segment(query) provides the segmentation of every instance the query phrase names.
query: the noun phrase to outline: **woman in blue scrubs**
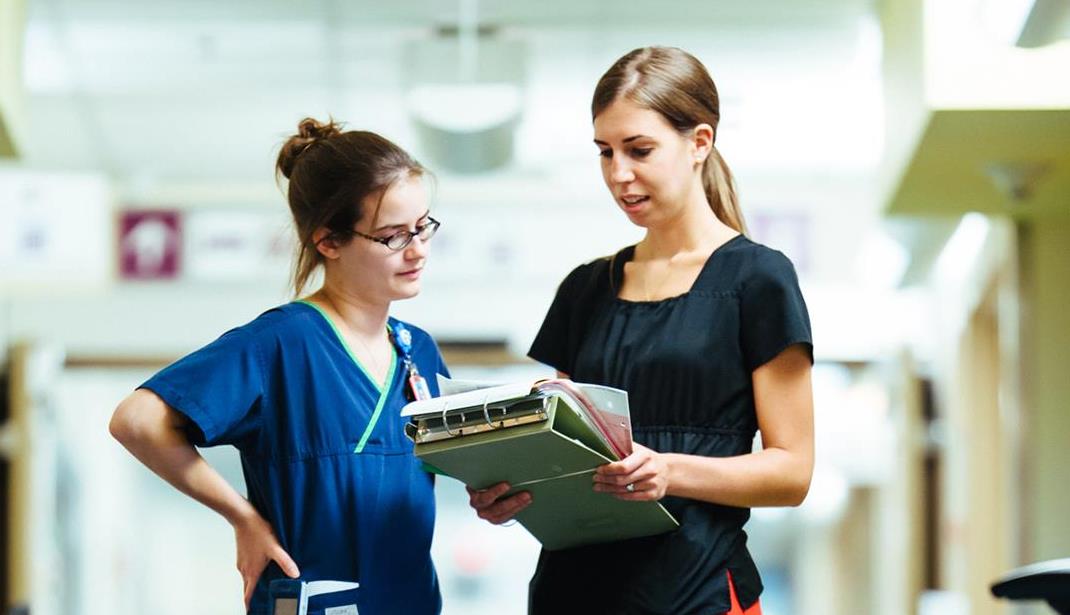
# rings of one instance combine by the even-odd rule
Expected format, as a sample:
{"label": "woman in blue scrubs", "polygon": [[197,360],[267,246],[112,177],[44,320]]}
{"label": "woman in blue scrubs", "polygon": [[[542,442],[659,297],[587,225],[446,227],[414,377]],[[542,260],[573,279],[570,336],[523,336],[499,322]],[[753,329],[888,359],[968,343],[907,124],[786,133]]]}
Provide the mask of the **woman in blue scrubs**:
{"label": "woman in blue scrubs", "polygon": [[[311,276],[322,266],[323,286],[302,299],[269,310],[157,373],[118,406],[110,423],[111,433],[145,465],[183,492],[221,514],[234,528],[247,612],[269,614],[269,581],[284,577],[359,582],[359,588],[334,599],[332,606],[354,605],[362,613],[437,613],[442,609],[437,577],[430,555],[434,513],[433,478],[422,470],[403,431],[400,409],[409,400],[437,395],[436,374],[448,374],[435,342],[425,331],[389,316],[390,303],[417,295],[431,239],[440,224],[429,215],[424,168],[399,147],[372,132],[341,131],[338,125],[305,119],[280,151],[276,171],[288,179],[288,199],[300,245],[293,273],[295,296],[301,296]],[[240,453],[248,496],[243,497],[203,460],[194,446],[234,445]],[[323,611],[313,600],[309,613]]]}

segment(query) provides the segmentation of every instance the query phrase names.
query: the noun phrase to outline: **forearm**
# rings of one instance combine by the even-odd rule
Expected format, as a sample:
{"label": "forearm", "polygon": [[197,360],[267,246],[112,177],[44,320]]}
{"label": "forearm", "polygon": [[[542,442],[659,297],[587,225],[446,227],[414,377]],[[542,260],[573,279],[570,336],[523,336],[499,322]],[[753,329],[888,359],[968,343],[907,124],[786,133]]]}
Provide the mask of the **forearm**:
{"label": "forearm", "polygon": [[801,454],[780,448],[767,448],[757,452],[739,456],[721,458],[679,454],[664,454],[663,458],[668,467],[668,484],[665,494],[736,507],[794,506],[801,504],[808,490],[812,471],[812,463]]}
{"label": "forearm", "polygon": [[[180,491],[217,512],[233,525],[257,513],[250,503],[243,497],[207,463],[185,436],[182,421],[175,418],[177,414],[151,393],[139,391],[117,409],[110,426],[113,436],[143,464]],[[146,395],[151,395],[153,399],[146,399]]]}

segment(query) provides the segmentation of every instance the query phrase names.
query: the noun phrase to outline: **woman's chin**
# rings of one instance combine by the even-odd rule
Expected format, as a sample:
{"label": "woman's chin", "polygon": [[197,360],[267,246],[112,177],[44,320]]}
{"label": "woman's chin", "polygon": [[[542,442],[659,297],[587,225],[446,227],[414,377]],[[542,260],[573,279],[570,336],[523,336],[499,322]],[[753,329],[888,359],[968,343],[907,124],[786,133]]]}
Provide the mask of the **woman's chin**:
{"label": "woman's chin", "polygon": [[420,280],[407,282],[395,288],[394,296],[394,300],[404,300],[414,298],[420,293],[421,287]]}
{"label": "woman's chin", "polygon": [[649,226],[649,208],[637,208],[631,209],[622,207],[622,210],[625,214],[630,222],[637,226],[645,228]]}

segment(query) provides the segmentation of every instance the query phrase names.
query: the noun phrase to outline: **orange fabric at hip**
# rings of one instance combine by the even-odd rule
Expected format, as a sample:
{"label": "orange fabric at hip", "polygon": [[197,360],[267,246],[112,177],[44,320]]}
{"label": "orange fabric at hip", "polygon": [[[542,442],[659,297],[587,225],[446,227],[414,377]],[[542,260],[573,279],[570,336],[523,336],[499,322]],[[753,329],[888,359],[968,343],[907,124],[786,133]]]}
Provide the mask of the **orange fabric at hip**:
{"label": "orange fabric at hip", "polygon": [[724,615],[761,615],[760,601],[755,601],[755,603],[745,610],[740,605],[736,594],[730,571],[728,574],[728,584],[730,595],[730,610]]}

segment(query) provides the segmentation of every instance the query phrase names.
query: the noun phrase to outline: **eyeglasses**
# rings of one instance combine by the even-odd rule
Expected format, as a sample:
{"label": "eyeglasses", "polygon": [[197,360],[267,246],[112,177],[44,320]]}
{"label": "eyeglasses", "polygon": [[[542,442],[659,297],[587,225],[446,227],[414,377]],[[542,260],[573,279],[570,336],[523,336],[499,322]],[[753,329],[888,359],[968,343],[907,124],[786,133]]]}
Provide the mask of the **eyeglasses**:
{"label": "eyeglasses", "polygon": [[429,216],[426,223],[416,227],[415,231],[401,230],[387,237],[378,237],[361,233],[355,230],[351,231],[355,235],[384,245],[393,251],[399,251],[404,249],[411,243],[414,238],[419,237],[421,241],[425,242],[429,240],[434,236],[441,225],[440,222]]}

